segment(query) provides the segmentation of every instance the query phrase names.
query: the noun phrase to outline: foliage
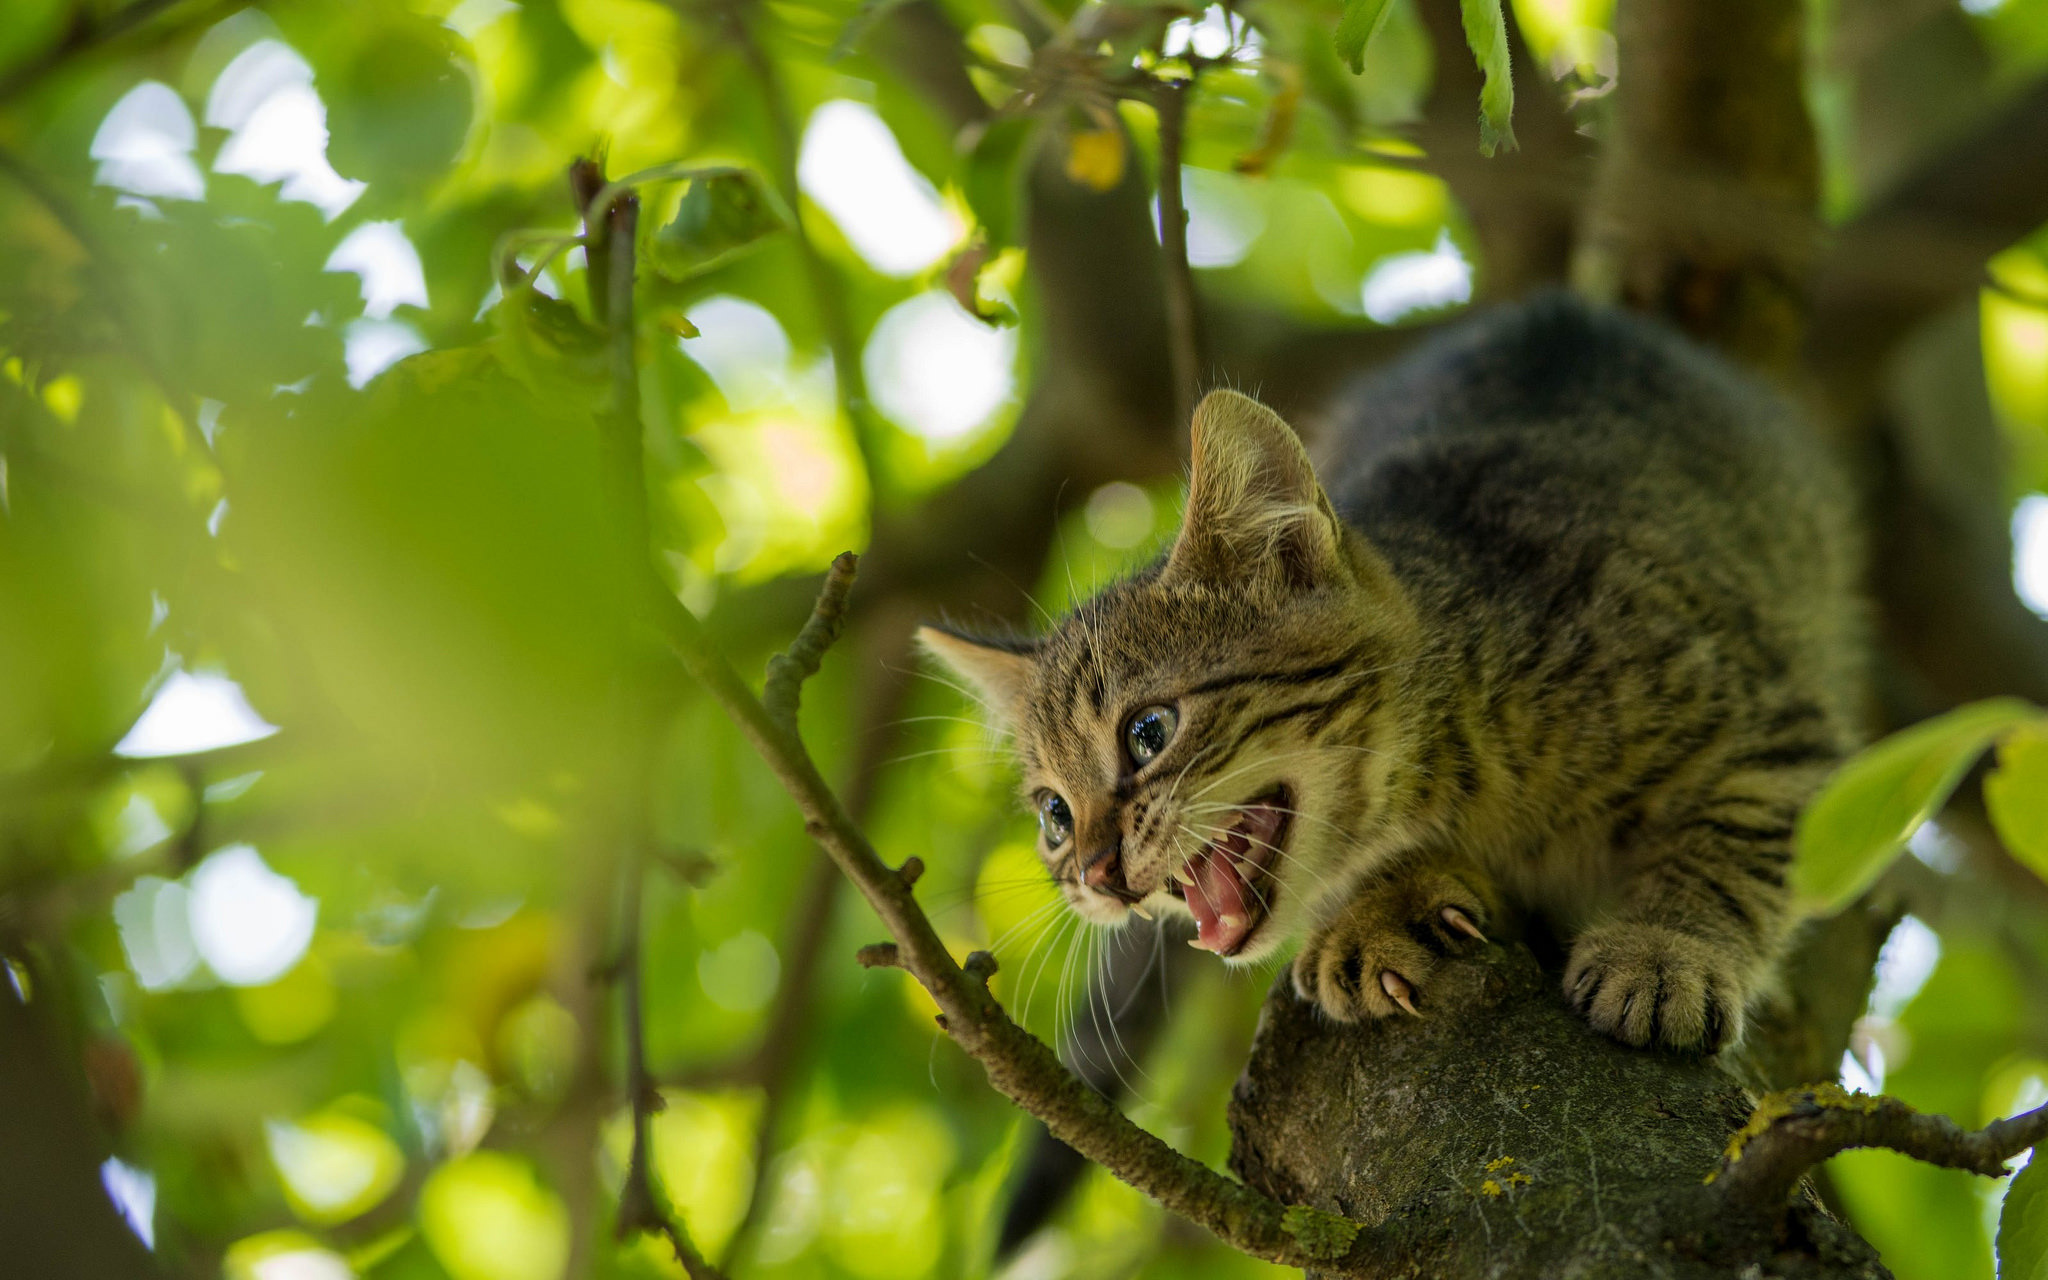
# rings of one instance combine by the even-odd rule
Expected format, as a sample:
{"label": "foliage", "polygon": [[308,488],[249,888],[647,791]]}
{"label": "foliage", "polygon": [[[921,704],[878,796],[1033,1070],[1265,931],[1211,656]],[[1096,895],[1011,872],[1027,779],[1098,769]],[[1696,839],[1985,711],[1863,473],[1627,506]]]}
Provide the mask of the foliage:
{"label": "foliage", "polygon": [[[593,151],[644,200],[636,331],[646,489],[658,569],[747,671],[789,638],[792,581],[983,466],[1010,438],[1054,319],[1035,285],[1026,192],[1041,169],[1111,192],[1157,181],[1157,81],[1190,75],[1186,171],[1201,292],[1275,323],[1367,332],[1455,308],[1486,273],[1465,212],[1403,133],[1430,93],[1433,54],[1414,4],[1270,0],[1235,13],[1162,4],[927,4],[965,43],[955,61],[981,116],[965,124],[887,53],[892,4],[527,0],[25,2],[0,26],[0,937],[11,986],[60,1009],[130,1213],[177,1272],[436,1279],[678,1273],[658,1240],[610,1236],[629,1143],[615,958],[623,844],[653,855],[641,907],[646,1056],[666,1102],[650,1133],[658,1185],[703,1249],[755,1277],[981,1275],[1026,1128],[936,1032],[914,986],[850,963],[876,926],[849,902],[803,916],[817,854],[783,795],[730,726],[649,649],[599,434],[612,355],[566,171]],[[1125,943],[1058,914],[1003,769],[951,690],[918,682],[879,727],[863,718],[884,663],[837,653],[805,695],[806,734],[838,778],[884,766],[866,820],[879,846],[925,860],[919,893],[958,952],[996,950],[995,992],[1037,1033],[1059,1038],[1087,973]],[[2040,903],[2019,898],[2006,925],[1943,919],[1934,976],[1867,1020],[1909,1102],[1975,1120],[2016,1107],[2048,1072],[2048,1013],[2020,997],[2048,960]],[[1801,884],[1832,906],[1870,882],[1996,738],[1985,802],[2016,853],[2041,870],[2044,739],[2008,707],[1959,711],[1853,764],[1803,833]],[[1221,1110],[1264,986],[1207,967],[1172,996],[1178,1018],[1152,1056],[1114,1062],[1147,1126],[1211,1162],[1228,1148]],[[1613,49],[1600,3],[1461,6],[1486,87],[1469,147],[1511,145],[1510,26],[1597,132]],[[1074,1275],[1238,1276],[1271,1270],[1184,1236],[1130,1190],[1093,1174],[1040,1247],[1045,1270]],[[2037,243],[2004,254],[1983,309],[1988,387],[2014,442],[2014,496],[2048,477]],[[1156,546],[1173,522],[1173,478],[1135,472],[1071,503],[1029,600],[1054,609]],[[1901,1276],[1940,1275],[1913,1237],[1990,1257],[1974,1188],[1876,1156],[1841,1179],[1867,1231],[1897,1230]],[[2048,59],[2048,5],[2011,0],[1968,30],[2015,77]],[[790,991],[810,992],[788,1062],[756,1060]],[[2013,1240],[2039,1210],[2038,1166],[2015,1184]],[[1984,890],[1979,872],[1944,866],[1959,895]]]}
{"label": "foliage", "polygon": [[1801,896],[1812,910],[1832,914],[1862,894],[1909,839],[1945,805],[1973,762],[1991,744],[2008,734],[2021,748],[2018,768],[2002,754],[2001,782],[1986,789],[2002,829],[2029,830],[2048,816],[2048,791],[2027,788],[2022,770],[2037,768],[2031,748],[2048,715],[2017,699],[1995,699],[1966,706],[1919,723],[1870,747],[1846,764],[1800,818],[1794,881]]}

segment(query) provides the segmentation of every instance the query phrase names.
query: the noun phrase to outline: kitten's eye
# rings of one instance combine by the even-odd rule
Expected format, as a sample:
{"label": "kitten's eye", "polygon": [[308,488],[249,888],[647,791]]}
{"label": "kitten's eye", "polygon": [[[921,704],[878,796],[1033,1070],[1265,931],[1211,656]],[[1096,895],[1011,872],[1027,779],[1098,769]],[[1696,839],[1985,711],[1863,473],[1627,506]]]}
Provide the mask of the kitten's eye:
{"label": "kitten's eye", "polygon": [[1067,803],[1059,794],[1047,792],[1043,795],[1039,804],[1039,819],[1042,833],[1048,849],[1057,849],[1067,841],[1072,832],[1072,815]]}
{"label": "kitten's eye", "polygon": [[1155,758],[1166,748],[1177,728],[1178,716],[1173,708],[1161,705],[1147,708],[1136,714],[1129,723],[1126,733],[1126,745],[1132,761],[1141,766]]}

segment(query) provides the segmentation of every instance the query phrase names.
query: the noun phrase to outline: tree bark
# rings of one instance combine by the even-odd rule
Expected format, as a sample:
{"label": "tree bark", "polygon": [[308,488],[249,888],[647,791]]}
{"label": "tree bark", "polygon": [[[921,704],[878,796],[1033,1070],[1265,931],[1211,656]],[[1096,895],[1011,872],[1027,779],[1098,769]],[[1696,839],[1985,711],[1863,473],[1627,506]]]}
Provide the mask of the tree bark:
{"label": "tree bark", "polygon": [[1307,1204],[1399,1232],[1410,1275],[1436,1280],[1505,1277],[1872,1277],[1888,1276],[1872,1248],[1802,1191],[1784,1218],[1737,1216],[1705,1181],[1752,1104],[1740,1082],[1712,1060],[1629,1049],[1596,1034],[1564,1004],[1555,978],[1516,945],[1447,967],[1432,983],[1430,1015],[1349,1026],[1331,1025],[1281,981],[1267,1001],[1255,1046],[1232,1100],[1233,1168],[1249,1185],[1283,1202]]}

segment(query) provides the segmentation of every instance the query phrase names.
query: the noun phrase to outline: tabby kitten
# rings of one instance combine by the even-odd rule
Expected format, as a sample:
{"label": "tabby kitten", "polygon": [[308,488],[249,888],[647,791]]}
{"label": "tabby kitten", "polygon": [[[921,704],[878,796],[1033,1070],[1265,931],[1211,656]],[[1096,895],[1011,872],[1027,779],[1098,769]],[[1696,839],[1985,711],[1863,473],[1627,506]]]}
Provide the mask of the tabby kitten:
{"label": "tabby kitten", "polygon": [[1075,911],[1101,925],[1164,911],[1192,916],[1199,946],[1240,965],[1306,937],[1291,969],[1294,989],[1339,1021],[1424,1008],[1432,972],[1510,904],[1545,915],[1572,941],[1563,987],[1595,1027],[1628,1043],[1714,1050],[1735,1038],[1791,927],[1786,880],[1796,813],[1857,741],[1864,641],[1848,500],[1820,445],[1787,407],[1713,356],[1647,324],[1554,297],[1471,321],[1345,395],[1322,476],[1283,420],[1243,394],[1212,392],[1194,414],[1192,475],[1182,527],[1165,558],[1086,602],[1041,638],[990,639],[926,627],[923,645],[973,686],[1016,743],[1046,862]]}

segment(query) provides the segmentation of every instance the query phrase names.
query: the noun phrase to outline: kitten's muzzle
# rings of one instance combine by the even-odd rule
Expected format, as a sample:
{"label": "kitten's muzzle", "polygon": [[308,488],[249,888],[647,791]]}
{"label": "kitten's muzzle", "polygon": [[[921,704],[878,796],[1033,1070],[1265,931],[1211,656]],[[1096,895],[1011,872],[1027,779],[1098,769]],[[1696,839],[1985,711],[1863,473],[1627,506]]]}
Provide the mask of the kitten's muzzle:
{"label": "kitten's muzzle", "polygon": [[1097,853],[1087,862],[1083,874],[1083,881],[1088,887],[1113,898],[1127,906],[1139,902],[1146,895],[1132,890],[1126,881],[1121,860],[1121,838]]}

